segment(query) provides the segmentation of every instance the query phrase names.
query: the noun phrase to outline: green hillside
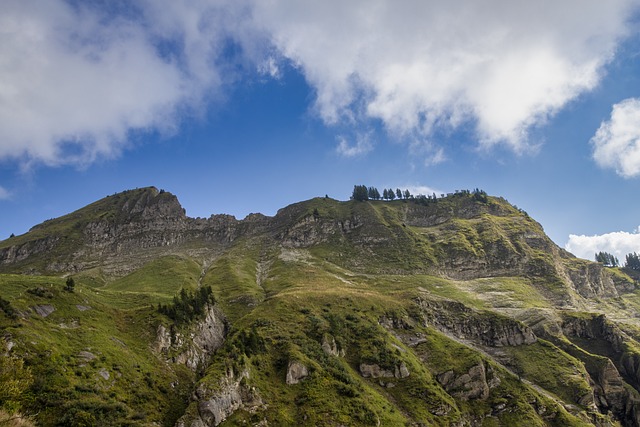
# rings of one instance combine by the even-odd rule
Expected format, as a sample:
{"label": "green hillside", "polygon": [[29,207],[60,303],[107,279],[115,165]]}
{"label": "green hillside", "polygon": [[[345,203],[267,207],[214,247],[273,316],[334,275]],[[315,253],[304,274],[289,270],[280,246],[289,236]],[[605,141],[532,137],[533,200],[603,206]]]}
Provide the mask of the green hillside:
{"label": "green hillside", "polygon": [[[174,196],[151,188],[114,195],[64,217],[40,225],[27,234],[0,242],[0,321],[6,356],[0,367],[0,416],[22,414],[38,425],[279,426],[430,426],[588,426],[640,425],[640,292],[625,272],[575,258],[551,243],[538,223],[503,199],[462,192],[435,200],[348,201],[319,198],[282,208],[275,217],[251,216],[241,221],[224,215],[199,220],[186,217]],[[68,276],[76,281],[73,293],[63,290]],[[211,299],[200,298],[210,289]]]}

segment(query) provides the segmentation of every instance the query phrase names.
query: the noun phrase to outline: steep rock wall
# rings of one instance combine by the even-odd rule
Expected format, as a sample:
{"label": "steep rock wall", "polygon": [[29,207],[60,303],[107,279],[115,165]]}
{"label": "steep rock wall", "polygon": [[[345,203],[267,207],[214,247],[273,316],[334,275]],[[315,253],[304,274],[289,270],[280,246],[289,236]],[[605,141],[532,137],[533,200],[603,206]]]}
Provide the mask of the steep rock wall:
{"label": "steep rock wall", "polygon": [[226,321],[221,311],[214,306],[208,306],[204,318],[189,326],[186,331],[177,331],[172,328],[168,328],[163,325],[158,325],[156,341],[154,347],[155,351],[165,356],[175,363],[183,364],[195,371],[199,368],[205,367],[211,356],[224,342],[227,331]]}

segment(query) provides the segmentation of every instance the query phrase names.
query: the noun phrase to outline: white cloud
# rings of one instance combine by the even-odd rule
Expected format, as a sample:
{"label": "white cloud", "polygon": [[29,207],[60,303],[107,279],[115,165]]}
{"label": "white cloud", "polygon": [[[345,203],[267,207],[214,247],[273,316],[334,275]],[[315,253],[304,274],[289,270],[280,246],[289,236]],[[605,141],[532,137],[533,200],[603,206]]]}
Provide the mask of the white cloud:
{"label": "white cloud", "polygon": [[593,157],[597,164],[602,167],[615,169],[616,173],[622,177],[629,178],[640,175],[640,99],[629,98],[613,106],[610,119],[602,123],[591,141],[594,150]]}
{"label": "white cloud", "polygon": [[565,249],[577,256],[586,259],[594,260],[595,253],[603,251],[615,255],[623,264],[626,255],[633,252],[640,253],[640,233],[636,232],[632,233],[620,231],[599,235],[588,236],[584,235],[575,235],[571,234],[568,241],[565,246]]}
{"label": "white cloud", "polygon": [[[578,95],[594,87],[628,29],[626,20],[639,0],[582,0],[522,2],[456,0],[421,2],[366,1],[210,0],[140,0],[129,15],[98,10],[97,3],[50,0],[37,5],[19,0],[4,0],[0,6],[0,158],[49,164],[88,164],[99,156],[116,156],[126,144],[132,130],[172,132],[184,114],[200,113],[212,97],[219,100],[227,86],[238,82],[237,68],[279,77],[281,60],[292,62],[303,74],[315,92],[315,110],[326,123],[358,124],[379,119],[391,133],[421,139],[438,129],[454,129],[464,124],[473,124],[483,147],[505,142],[518,152],[527,148],[527,131],[540,124]],[[354,157],[372,148],[358,139],[354,145],[340,142],[338,152]],[[433,151],[431,163],[443,160],[443,152]]]}
{"label": "white cloud", "polygon": [[0,158],[15,158],[24,163],[43,163],[48,165],[87,164],[99,157],[110,157],[118,154],[128,141],[131,131],[148,130],[170,133],[175,130],[183,114],[196,114],[233,75],[221,64],[216,62],[226,40],[228,28],[219,24],[233,14],[226,13],[222,5],[207,1],[180,2],[144,0],[135,4],[141,8],[128,15],[113,15],[113,11],[98,10],[96,5],[80,2],[74,7],[62,0],[52,0],[35,5],[19,0],[5,0],[0,7]]}
{"label": "white cloud", "polygon": [[271,78],[278,79],[280,78],[282,74],[277,62],[273,57],[270,57],[258,65],[258,72],[264,75],[270,76]]}
{"label": "white cloud", "polygon": [[355,143],[351,144],[343,135],[337,137],[338,143],[336,150],[339,155],[346,157],[355,157],[363,155],[369,152],[373,149],[373,144],[371,140],[371,132],[359,133],[355,136]]}
{"label": "white cloud", "polygon": [[276,47],[300,68],[317,93],[316,106],[319,113],[329,124],[354,116],[381,119],[388,129],[401,135],[412,133],[429,134],[435,127],[455,127],[466,122],[475,122],[477,134],[485,147],[504,142],[518,152],[527,148],[527,133],[531,127],[541,124],[578,95],[593,88],[599,81],[602,68],[613,56],[617,42],[626,35],[628,15],[636,0],[590,1],[565,1],[507,2],[500,0],[480,2],[459,0],[454,1],[405,2],[355,0],[349,1],[296,2],[273,0],[254,2],[254,19],[271,37]]}
{"label": "white cloud", "polygon": [[407,189],[412,195],[416,196],[418,195],[431,196],[435,193],[437,197],[439,197],[446,192],[427,186],[423,185],[417,185],[408,185],[404,186],[394,187],[392,188],[399,188],[403,190]]}
{"label": "white cloud", "polygon": [[169,129],[173,124],[173,113],[178,101],[184,97],[183,77],[175,66],[157,56],[142,28],[119,19],[105,25],[98,15],[87,9],[75,10],[65,3],[53,0],[34,6],[26,1],[7,0],[0,8],[0,158],[13,157],[52,165],[89,163],[99,156],[113,156],[125,144],[129,130],[150,128]]}

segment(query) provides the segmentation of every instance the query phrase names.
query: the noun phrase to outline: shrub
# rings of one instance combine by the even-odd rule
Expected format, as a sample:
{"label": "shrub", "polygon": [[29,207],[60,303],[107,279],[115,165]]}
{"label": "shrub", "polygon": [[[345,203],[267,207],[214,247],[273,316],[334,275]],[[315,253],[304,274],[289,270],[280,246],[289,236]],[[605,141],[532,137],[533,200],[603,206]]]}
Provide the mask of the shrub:
{"label": "shrub", "polygon": [[202,316],[205,312],[207,306],[215,304],[215,299],[210,286],[204,286],[195,291],[190,292],[183,288],[177,296],[174,296],[172,303],[167,305],[158,305],[158,311],[170,318],[178,324],[184,323],[188,323]]}
{"label": "shrub", "polygon": [[64,289],[68,292],[74,292],[75,286],[75,282],[73,278],[71,276],[67,278]]}

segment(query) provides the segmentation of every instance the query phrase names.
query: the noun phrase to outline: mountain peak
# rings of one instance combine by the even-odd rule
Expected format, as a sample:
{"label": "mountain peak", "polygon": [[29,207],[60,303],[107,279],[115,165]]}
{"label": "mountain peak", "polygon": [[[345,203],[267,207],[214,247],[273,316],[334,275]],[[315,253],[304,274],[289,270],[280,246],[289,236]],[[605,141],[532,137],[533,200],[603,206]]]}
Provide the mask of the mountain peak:
{"label": "mountain peak", "polygon": [[[226,215],[189,219],[173,194],[149,186],[108,196],[72,213],[36,226],[29,233],[0,242],[0,278],[5,285],[0,310],[24,323],[12,329],[12,353],[24,354],[35,369],[55,358],[79,389],[90,389],[104,402],[142,389],[145,398],[125,401],[131,408],[120,417],[147,417],[147,423],[200,426],[254,424],[258,414],[274,426],[304,420],[303,425],[474,425],[487,418],[492,424],[587,425],[640,425],[640,376],[635,368],[640,357],[637,312],[640,300],[634,283],[623,271],[569,256],[547,237],[538,223],[502,198],[460,192],[438,198],[359,201],[316,198],[281,208],[273,218],[253,213],[242,220]],[[50,402],[46,416],[69,421],[57,402]],[[68,407],[83,397],[57,391]],[[166,419],[152,408],[176,404]],[[181,405],[169,399],[168,390],[181,394]],[[185,372],[181,364],[192,370],[191,382],[180,379]],[[63,287],[73,274],[75,292]],[[29,277],[1,273],[30,273]]]}

